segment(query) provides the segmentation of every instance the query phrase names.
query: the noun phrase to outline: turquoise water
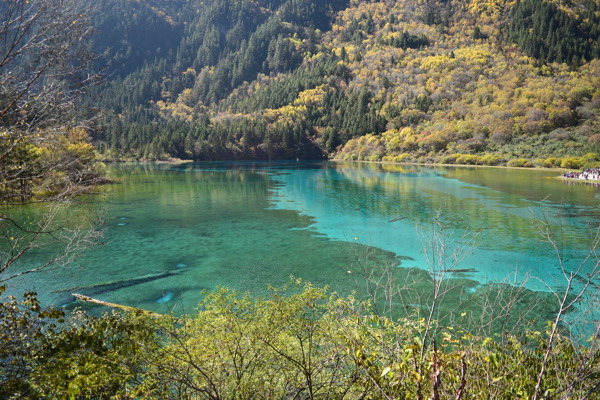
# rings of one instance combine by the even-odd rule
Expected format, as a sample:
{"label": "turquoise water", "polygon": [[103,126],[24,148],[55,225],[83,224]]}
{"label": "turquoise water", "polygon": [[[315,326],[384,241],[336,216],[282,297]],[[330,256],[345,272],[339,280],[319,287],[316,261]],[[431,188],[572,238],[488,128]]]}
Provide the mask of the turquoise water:
{"label": "turquoise water", "polygon": [[[335,240],[352,241],[386,250],[413,259],[404,262],[402,266],[431,269],[423,248],[435,227],[433,221],[438,221],[448,238],[446,247],[452,249],[464,249],[464,257],[456,268],[473,270],[468,275],[479,282],[500,281],[510,278],[520,282],[531,276],[539,278],[552,286],[560,285],[563,279],[552,247],[543,243],[539,223],[543,218],[556,233],[556,240],[567,269],[573,270],[589,250],[600,222],[599,191],[595,187],[570,186],[557,179],[555,172],[494,169],[403,167],[339,164],[336,168],[324,170],[295,170],[274,179],[280,184],[273,194],[274,208],[296,210],[316,220],[309,228]],[[540,289],[546,286],[534,279],[527,282],[528,287]]]}
{"label": "turquoise water", "polygon": [[[158,311],[190,312],[196,307],[203,289],[213,290],[220,285],[264,295],[267,284],[281,286],[293,276],[346,293],[364,290],[364,283],[357,273],[366,265],[390,265],[404,271],[427,271],[432,277],[451,267],[457,272],[450,277],[460,278],[467,292],[475,292],[492,282],[517,282],[532,290],[545,291],[565,284],[555,252],[540,234],[535,220],[542,217],[553,230],[567,270],[574,270],[585,257],[600,221],[600,190],[594,186],[568,185],[556,178],[557,172],[478,168],[442,168],[315,162],[287,163],[213,163],[170,165],[109,165],[109,176],[116,182],[107,186],[105,195],[90,197],[94,208],[108,207],[104,244],[89,251],[68,266],[23,277],[10,282],[11,292],[33,287],[45,303],[74,307],[70,293],[77,292],[107,301]],[[440,238],[434,264],[424,248],[431,247],[433,237]],[[461,253],[457,265],[450,263],[454,250]],[[583,267],[586,273],[594,266],[592,261]],[[448,257],[439,257],[443,250]]]}

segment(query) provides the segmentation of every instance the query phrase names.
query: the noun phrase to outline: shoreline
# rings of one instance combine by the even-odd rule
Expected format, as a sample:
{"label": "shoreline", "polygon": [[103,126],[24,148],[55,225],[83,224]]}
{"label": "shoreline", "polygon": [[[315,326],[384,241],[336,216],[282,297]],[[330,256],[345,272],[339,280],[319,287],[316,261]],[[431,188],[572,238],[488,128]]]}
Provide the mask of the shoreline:
{"label": "shoreline", "polygon": [[370,164],[393,165],[421,166],[434,167],[453,167],[476,168],[488,168],[501,169],[518,170],[541,171],[552,171],[561,172],[572,171],[567,169],[558,167],[549,168],[539,167],[511,167],[504,165],[484,165],[462,164],[425,163],[409,162],[378,161],[374,161],[354,160],[353,161],[337,159],[329,159],[328,161],[344,163],[363,163]]}
{"label": "shoreline", "polygon": [[[511,167],[504,165],[483,165],[461,164],[427,163],[382,161],[348,160],[337,159],[333,159],[313,160],[299,160],[302,161],[328,161],[336,163],[350,163],[380,165],[395,165],[433,167],[475,168],[486,168],[516,170],[543,171],[553,171],[559,173],[556,178],[566,182],[593,183],[600,183],[600,178],[594,179],[575,177],[571,178],[563,175],[567,172],[571,172],[572,170],[558,167],[548,168],[533,166],[535,167]],[[188,163],[203,163],[208,161],[199,161],[173,158],[168,160],[125,160],[121,159],[103,160],[102,162],[108,163],[159,164],[171,164],[176,165]],[[257,160],[236,160],[234,161],[248,162],[259,161]],[[294,161],[292,160],[267,160],[272,162],[283,161]],[[232,161],[230,160],[219,160],[222,161]]]}

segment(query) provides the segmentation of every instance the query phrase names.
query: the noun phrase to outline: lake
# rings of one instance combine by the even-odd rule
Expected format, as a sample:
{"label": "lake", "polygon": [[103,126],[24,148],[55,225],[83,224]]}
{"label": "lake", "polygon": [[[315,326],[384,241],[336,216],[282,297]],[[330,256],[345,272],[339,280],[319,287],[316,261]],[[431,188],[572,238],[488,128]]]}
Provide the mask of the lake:
{"label": "lake", "polygon": [[[573,270],[586,258],[600,221],[600,188],[589,185],[568,183],[558,179],[556,171],[486,168],[410,166],[327,162],[217,162],[211,163],[109,165],[108,172],[114,183],[106,186],[104,195],[88,197],[94,208],[107,208],[105,244],[91,249],[67,267],[34,274],[10,282],[11,292],[34,288],[44,303],[74,307],[69,292],[77,286],[79,292],[102,300],[162,312],[192,312],[201,298],[201,291],[225,286],[259,295],[267,293],[267,285],[282,286],[293,276],[347,294],[356,291],[359,297],[365,290],[364,273],[376,266],[424,276],[443,275],[462,285],[461,295],[478,292],[493,282],[509,282],[540,293],[565,285],[555,250],[541,235],[539,220],[543,220],[554,232],[565,270]],[[584,267],[590,272],[595,260]]]}

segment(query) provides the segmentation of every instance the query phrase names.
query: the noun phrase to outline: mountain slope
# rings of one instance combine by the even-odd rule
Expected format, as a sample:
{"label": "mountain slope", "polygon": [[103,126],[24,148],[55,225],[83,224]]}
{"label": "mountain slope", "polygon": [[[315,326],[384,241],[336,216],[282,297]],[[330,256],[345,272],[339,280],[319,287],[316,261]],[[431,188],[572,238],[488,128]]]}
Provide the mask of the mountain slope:
{"label": "mountain slope", "polygon": [[[96,42],[99,49],[108,49],[109,66],[114,69],[107,85],[87,104],[108,110],[108,117],[95,136],[100,150],[111,156],[154,158],[173,156],[198,160],[338,157],[347,159],[435,161],[496,164],[523,158],[550,166],[566,161],[555,157],[580,156],[600,148],[598,121],[600,98],[598,27],[599,5],[592,0],[566,3],[560,1],[528,0],[513,2],[503,0],[437,1],[312,1],[308,0],[254,1],[217,0],[209,2],[183,1],[119,1],[120,6],[131,9],[112,16],[148,14],[140,28],[165,33],[154,41],[156,51],[148,50],[149,43],[132,45],[140,36],[122,35],[121,48],[138,49],[136,53],[112,50],[110,37]],[[131,31],[136,25],[114,23],[120,30]]]}

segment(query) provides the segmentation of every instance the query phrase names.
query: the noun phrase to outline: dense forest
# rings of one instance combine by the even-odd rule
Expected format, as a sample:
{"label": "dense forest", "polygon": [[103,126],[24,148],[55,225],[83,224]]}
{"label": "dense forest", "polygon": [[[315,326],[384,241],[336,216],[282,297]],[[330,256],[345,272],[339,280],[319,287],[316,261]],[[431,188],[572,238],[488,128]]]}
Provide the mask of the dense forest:
{"label": "dense forest", "polygon": [[104,111],[104,117],[92,128],[94,143],[107,159],[160,159],[172,157],[197,160],[234,159],[283,159],[332,157],[351,160],[440,162],[449,163],[579,168],[597,162],[596,153],[600,152],[599,107],[599,4],[593,0],[571,2],[538,0],[442,1],[275,0],[269,1],[141,1],[111,0],[96,9],[94,48],[100,56],[96,66],[106,74],[104,84],[95,88],[85,101],[87,109]]}

